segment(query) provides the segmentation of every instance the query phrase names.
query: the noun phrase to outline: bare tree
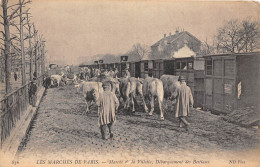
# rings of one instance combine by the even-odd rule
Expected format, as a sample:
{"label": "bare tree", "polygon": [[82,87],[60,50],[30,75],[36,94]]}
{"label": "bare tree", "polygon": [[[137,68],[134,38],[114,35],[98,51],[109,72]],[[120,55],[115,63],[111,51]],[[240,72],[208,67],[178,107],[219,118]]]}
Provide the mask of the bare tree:
{"label": "bare tree", "polygon": [[209,43],[207,39],[206,40],[202,42],[202,43],[200,51],[200,55],[206,55],[215,54],[216,52],[216,50],[215,47],[216,49],[215,45],[214,40],[212,44]]}
{"label": "bare tree", "polygon": [[222,53],[229,52],[236,53],[252,51],[257,48],[259,48],[259,33],[260,35],[259,28],[259,22],[248,19],[240,21],[236,19],[237,20],[231,20],[225,23],[223,27],[219,28],[216,38],[217,40],[216,50],[217,48],[218,53]]}
{"label": "bare tree", "polygon": [[[3,10],[3,15],[0,16],[3,20],[3,22],[0,22],[4,27],[4,31],[0,31],[2,33],[4,42],[4,47],[5,65],[5,69],[6,75],[5,73],[6,88],[6,92],[7,94],[11,92],[12,88],[11,87],[10,76],[11,78],[11,43],[12,39],[16,38],[16,36],[11,37],[10,29],[10,25],[15,25],[13,21],[16,17],[21,17],[19,16],[21,15],[16,13],[27,3],[32,2],[23,0],[19,1],[19,3],[12,5],[8,6],[8,0],[2,0],[2,2],[1,6]],[[12,10],[10,15],[8,11],[8,10],[12,9],[10,10]]]}
{"label": "bare tree", "polygon": [[150,51],[149,47],[143,44],[138,43],[134,45],[133,46],[133,47],[131,51],[132,53],[139,57],[140,61],[141,60],[147,56],[149,55]]}
{"label": "bare tree", "polygon": [[240,25],[238,20],[231,20],[227,22],[223,27],[219,28],[217,36],[218,45],[218,49],[222,49],[223,52],[239,52],[240,50],[238,43],[242,40],[241,34],[241,30]]}
{"label": "bare tree", "polygon": [[253,21],[249,18],[242,21],[242,26],[241,30],[243,33],[243,38],[241,44],[242,47],[244,52],[251,52],[256,49],[259,48],[260,31],[259,30],[259,22],[255,21]]}

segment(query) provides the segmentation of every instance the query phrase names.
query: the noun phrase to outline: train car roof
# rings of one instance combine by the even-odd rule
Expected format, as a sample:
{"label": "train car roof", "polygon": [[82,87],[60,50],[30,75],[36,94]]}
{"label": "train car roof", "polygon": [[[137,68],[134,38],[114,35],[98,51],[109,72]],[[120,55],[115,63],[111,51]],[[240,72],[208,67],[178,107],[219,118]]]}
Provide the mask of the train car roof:
{"label": "train car roof", "polygon": [[243,53],[231,53],[217,54],[208,55],[202,56],[205,58],[209,57],[222,56],[253,56],[257,55],[260,56],[260,52],[247,52]]}

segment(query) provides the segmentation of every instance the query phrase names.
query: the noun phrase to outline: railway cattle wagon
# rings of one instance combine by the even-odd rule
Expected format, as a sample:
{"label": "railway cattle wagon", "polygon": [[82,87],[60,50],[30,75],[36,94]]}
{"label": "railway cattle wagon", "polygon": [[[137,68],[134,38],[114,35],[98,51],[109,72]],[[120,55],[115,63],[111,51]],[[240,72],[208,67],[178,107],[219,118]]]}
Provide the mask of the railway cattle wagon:
{"label": "railway cattle wagon", "polygon": [[130,63],[128,62],[122,62],[118,64],[119,69],[118,67],[118,69],[120,77],[122,77],[124,74],[125,69],[128,68],[129,68],[129,73],[131,71],[130,67]]}
{"label": "railway cattle wagon", "polygon": [[164,60],[160,59],[158,60],[154,60],[153,63],[153,68],[154,66],[153,71],[153,77],[158,78],[160,78],[164,73],[165,75],[164,64]]}
{"label": "railway cattle wagon", "polygon": [[153,68],[154,60],[143,60],[141,61],[140,62],[140,70],[141,78],[145,78],[146,73],[148,76],[153,76]]}
{"label": "railway cattle wagon", "polygon": [[260,52],[253,52],[251,53],[225,54],[221,55],[214,55],[204,56],[205,60],[205,107],[210,110],[214,112],[223,113],[229,113],[238,108],[242,107],[255,106],[259,107],[260,81]]}
{"label": "railway cattle wagon", "polygon": [[129,70],[130,68],[130,73],[132,77],[137,77],[135,78],[141,77],[140,70],[140,62],[130,62],[130,66]]}
{"label": "railway cattle wagon", "polygon": [[186,77],[186,80],[187,84],[191,89],[192,93],[194,97],[194,107],[202,107],[204,103],[204,58],[198,56],[196,57],[178,58],[174,60],[174,65],[170,68],[174,68],[174,75],[179,76],[181,75]]}

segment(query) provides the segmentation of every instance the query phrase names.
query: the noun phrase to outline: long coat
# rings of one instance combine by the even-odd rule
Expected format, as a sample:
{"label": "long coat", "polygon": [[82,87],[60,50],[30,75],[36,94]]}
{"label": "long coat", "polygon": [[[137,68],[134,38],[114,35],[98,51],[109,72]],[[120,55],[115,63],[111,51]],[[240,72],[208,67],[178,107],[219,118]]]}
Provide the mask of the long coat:
{"label": "long coat", "polygon": [[190,109],[190,105],[193,105],[193,98],[190,88],[185,84],[187,83],[182,83],[177,90],[177,99],[175,115],[177,117],[185,116],[189,116]]}
{"label": "long coat", "polygon": [[117,109],[119,105],[119,102],[115,94],[110,91],[105,91],[104,90],[103,95],[101,95],[98,102],[97,101],[98,109],[99,116],[98,123],[99,125],[103,125],[111,123],[116,121],[115,109]]}

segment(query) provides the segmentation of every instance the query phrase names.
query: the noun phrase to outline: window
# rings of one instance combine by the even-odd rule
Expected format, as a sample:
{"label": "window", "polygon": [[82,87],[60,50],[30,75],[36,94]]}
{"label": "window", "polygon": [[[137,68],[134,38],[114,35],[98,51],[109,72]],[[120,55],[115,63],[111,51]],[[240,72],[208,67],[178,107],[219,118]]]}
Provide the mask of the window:
{"label": "window", "polygon": [[176,67],[177,69],[181,69],[181,62],[176,62]]}
{"label": "window", "polygon": [[212,60],[207,60],[206,63],[206,75],[212,75]]}
{"label": "window", "polygon": [[181,62],[181,69],[186,70],[187,70],[187,63],[185,62]]}
{"label": "window", "polygon": [[157,67],[157,63],[155,61],[153,64],[154,69],[158,68]]}
{"label": "window", "polygon": [[147,62],[145,63],[144,64],[144,71],[148,71],[148,62]]}
{"label": "window", "polygon": [[192,62],[188,62],[188,68],[189,70],[193,69],[193,63]]}

